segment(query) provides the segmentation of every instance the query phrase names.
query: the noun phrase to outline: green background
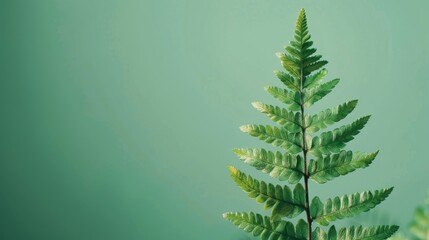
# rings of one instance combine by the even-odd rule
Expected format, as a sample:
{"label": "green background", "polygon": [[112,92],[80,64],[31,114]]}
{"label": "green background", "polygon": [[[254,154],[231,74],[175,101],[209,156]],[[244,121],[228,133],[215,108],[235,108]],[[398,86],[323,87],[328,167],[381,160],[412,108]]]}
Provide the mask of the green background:
{"label": "green background", "polygon": [[365,129],[348,148],[364,151],[382,150],[372,166],[323,185],[310,184],[311,194],[326,197],[366,190],[395,186],[393,194],[371,214],[365,214],[353,221],[343,220],[338,224],[361,223],[395,223],[405,227],[411,218],[415,206],[422,202],[429,185],[427,178],[429,164],[426,157],[429,114],[428,110],[429,22],[429,1],[352,1],[232,0],[205,1],[197,0],[122,1],[39,0],[17,1],[1,1],[0,8],[0,103],[1,107],[0,218],[0,239],[239,239],[246,235],[221,218],[221,213],[228,211],[262,211],[262,207],[249,198],[228,178],[227,165],[233,165],[262,179],[268,178],[239,161],[230,150],[235,147],[268,146],[238,131],[240,125],[250,123],[268,123],[268,119],[249,105],[254,100],[276,103],[262,88],[267,85],[281,85],[271,71],[281,68],[275,55],[292,37],[296,17],[301,7],[307,9],[310,31],[319,51],[328,61],[329,78],[342,78],[336,89],[315,107],[315,111],[357,98],[360,102],[355,112],[341,123],[347,123],[364,114],[374,115]]}

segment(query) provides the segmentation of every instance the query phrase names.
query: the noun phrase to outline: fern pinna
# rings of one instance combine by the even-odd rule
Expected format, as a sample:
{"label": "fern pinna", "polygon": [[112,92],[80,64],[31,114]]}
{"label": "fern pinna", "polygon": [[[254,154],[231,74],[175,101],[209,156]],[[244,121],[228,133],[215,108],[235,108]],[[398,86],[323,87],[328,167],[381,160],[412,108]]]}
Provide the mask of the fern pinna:
{"label": "fern pinna", "polygon": [[[240,187],[259,203],[264,204],[264,209],[272,209],[271,217],[253,213],[229,212],[222,216],[240,228],[264,239],[287,239],[300,240],[325,239],[329,240],[340,239],[354,240],[367,239],[375,240],[388,238],[397,230],[398,226],[377,226],[367,227],[359,226],[337,229],[333,225],[326,231],[319,227],[313,228],[314,223],[327,227],[335,220],[353,216],[370,210],[388,197],[393,188],[357,193],[332,198],[323,202],[316,196],[310,202],[308,182],[311,179],[317,183],[322,184],[360,168],[368,167],[377,155],[378,151],[371,153],[356,153],[343,149],[366,124],[370,116],[362,117],[347,125],[315,135],[319,131],[345,118],[356,106],[357,100],[350,101],[333,108],[327,109],[315,115],[306,114],[305,110],[328,94],[338,83],[339,79],[322,82],[327,72],[323,67],[328,63],[317,55],[307,27],[306,12],[302,9],[297,20],[294,39],[286,48],[286,52],[277,54],[286,72],[276,71],[275,74],[288,89],[269,86],[265,90],[275,98],[286,104],[288,109],[257,102],[252,103],[254,107],[278,124],[280,126],[246,125],[239,128],[244,132],[282,149],[282,152],[274,152],[263,149],[233,149],[241,160],[257,169],[269,174],[270,176],[294,185],[293,190],[288,186],[276,185],[255,179],[233,167],[229,167],[232,179]],[[296,217],[305,212],[305,219],[300,219],[295,224],[284,219]]]}

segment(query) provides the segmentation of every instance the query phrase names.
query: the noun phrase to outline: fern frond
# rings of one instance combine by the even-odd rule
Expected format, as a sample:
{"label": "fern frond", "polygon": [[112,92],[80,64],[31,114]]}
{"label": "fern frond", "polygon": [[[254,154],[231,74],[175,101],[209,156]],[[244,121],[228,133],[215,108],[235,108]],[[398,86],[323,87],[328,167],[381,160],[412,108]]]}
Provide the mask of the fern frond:
{"label": "fern frond", "polygon": [[352,123],[330,131],[322,133],[318,138],[318,136],[314,137],[312,141],[312,145],[309,151],[312,154],[317,157],[321,157],[323,155],[321,154],[337,153],[344,147],[346,146],[346,143],[354,139],[354,136],[358,134],[368,121],[371,116],[366,116],[357,120]]}
{"label": "fern frond", "polygon": [[305,194],[304,189],[301,184],[297,184],[292,193],[291,189],[287,186],[274,185],[270,183],[268,184],[263,181],[259,181],[243,173],[230,165],[229,169],[231,176],[235,183],[247,193],[250,198],[255,198],[258,203],[264,203],[264,208],[268,209],[272,208],[272,219],[278,219],[282,217],[287,217],[292,218],[304,211],[305,201]]}
{"label": "fern frond", "polygon": [[245,125],[240,127],[240,130],[254,137],[258,137],[259,139],[271,144],[275,146],[278,146],[286,150],[290,153],[294,154],[299,152],[303,149],[301,148],[301,144],[302,133],[289,133],[284,129],[271,126],[267,125],[268,126],[258,125]]}
{"label": "fern frond", "polygon": [[265,89],[270,95],[284,103],[289,105],[288,108],[289,110],[296,111],[300,110],[300,93],[298,92],[287,91],[287,90],[277,87],[271,86],[267,86]]}
{"label": "fern frond", "polygon": [[310,160],[308,167],[308,173],[310,178],[315,181],[321,184],[325,183],[333,179],[338,176],[345,175],[359,168],[364,168],[369,166],[378,154],[378,151],[368,154],[358,153],[354,153],[354,155],[352,151],[344,151],[344,150],[337,154],[330,154],[316,160]]}
{"label": "fern frond", "polygon": [[309,107],[318,101],[331,92],[334,87],[336,86],[339,81],[339,79],[335,79],[330,81],[316,86],[312,88],[304,89],[303,96],[304,94],[304,105],[305,107]]}
{"label": "fern frond", "polygon": [[287,180],[289,183],[294,184],[298,183],[303,176],[304,170],[304,164],[303,159],[300,155],[296,155],[284,153],[283,154],[277,151],[275,152],[268,151],[264,149],[243,149],[233,149],[233,152],[238,155],[241,160],[257,169],[269,174],[272,177],[277,178],[282,181]]}
{"label": "fern frond", "polygon": [[306,228],[309,226],[302,219],[298,222],[296,227],[290,222],[281,220],[281,221],[274,220],[267,216],[264,216],[250,212],[248,213],[230,212],[222,214],[224,218],[230,221],[239,228],[247,232],[252,233],[254,237],[260,236],[264,240],[272,239],[297,240],[307,240]]}
{"label": "fern frond", "polygon": [[356,106],[358,101],[357,100],[353,100],[342,104],[336,107],[327,109],[318,113],[317,115],[311,116],[309,121],[306,121],[307,126],[306,127],[307,132],[311,133],[323,129],[336,122],[338,122],[342,120],[343,119],[354,110]]}
{"label": "fern frond", "polygon": [[295,112],[290,112],[285,109],[275,106],[269,105],[259,102],[253,102],[252,105],[259,111],[263,113],[267,114],[268,117],[282,126],[286,129],[291,133],[296,133],[301,131],[301,113],[299,112],[293,113]]}
{"label": "fern frond", "polygon": [[[335,220],[353,216],[370,210],[388,197],[393,188],[357,193],[329,199],[323,204],[316,195],[310,202],[309,178],[318,183],[325,183],[335,178],[369,166],[377,155],[378,151],[371,153],[355,153],[343,150],[347,143],[353,139],[367,123],[369,116],[363,117],[351,123],[315,136],[314,133],[346,118],[356,108],[357,100],[346,102],[333,108],[326,109],[314,115],[308,115],[307,109],[330,93],[338,83],[339,79],[323,82],[328,70],[324,68],[327,63],[317,52],[308,30],[306,14],[302,8],[297,19],[294,37],[289,46],[285,46],[285,52],[276,53],[285,71],[274,71],[275,76],[287,87],[283,88],[268,85],[265,89],[268,93],[286,105],[286,107],[271,105],[259,102],[251,103],[254,107],[279,125],[278,127],[266,125],[245,125],[240,127],[241,131],[275,146],[280,147],[285,151],[268,151],[262,148],[242,148],[233,150],[243,162],[282,181],[286,180],[291,184],[295,184],[293,192],[289,186],[276,185],[252,178],[233,167],[228,168],[235,183],[247,193],[250,198],[255,198],[258,203],[264,204],[265,209],[271,209],[271,217],[266,217],[253,213],[227,213],[223,216],[242,229],[266,240],[319,240],[378,240],[385,239],[397,231],[397,226],[357,227],[343,228],[338,232],[332,226],[326,234],[320,227],[313,231],[312,223],[326,226]],[[300,219],[296,225],[282,220],[283,217],[292,218],[297,216],[305,211],[306,221]],[[310,160],[310,155],[317,157]],[[303,184],[299,183],[303,178]]]}
{"label": "fern frond", "polygon": [[353,226],[345,228],[341,228],[337,233],[335,226],[331,226],[328,233],[324,232],[321,228],[316,228],[314,232],[314,236],[315,236],[314,240],[383,240],[388,238],[394,234],[399,228],[398,226],[394,225],[384,225],[380,226],[372,226],[368,227],[360,226]]}
{"label": "fern frond", "polygon": [[351,217],[360,213],[368,211],[373,208],[387,198],[392,191],[393,187],[391,188],[377,190],[373,193],[369,191],[362,192],[349,195],[345,195],[341,197],[336,197],[333,199],[328,199],[323,205],[318,197],[313,198],[310,208],[311,216],[316,222],[322,225],[327,226],[330,222],[347,217]]}

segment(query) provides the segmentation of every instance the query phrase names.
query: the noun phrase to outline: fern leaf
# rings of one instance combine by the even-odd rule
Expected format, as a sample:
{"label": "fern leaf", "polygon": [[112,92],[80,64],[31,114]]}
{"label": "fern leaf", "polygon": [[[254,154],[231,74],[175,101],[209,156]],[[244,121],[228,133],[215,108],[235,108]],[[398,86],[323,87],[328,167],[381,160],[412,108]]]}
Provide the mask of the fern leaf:
{"label": "fern leaf", "polygon": [[298,91],[300,90],[299,83],[296,78],[284,72],[278,71],[274,71],[274,73],[289,89],[293,91]]}
{"label": "fern leaf", "polygon": [[345,195],[341,197],[336,197],[333,199],[328,199],[323,205],[318,197],[313,198],[310,208],[311,210],[311,217],[317,222],[322,225],[327,226],[331,222],[338,219],[342,219],[346,217],[351,217],[360,213],[368,211],[373,208],[387,198],[392,191],[394,187],[386,189],[377,190],[373,193],[369,191],[349,195]]}
{"label": "fern leaf", "polygon": [[343,151],[339,152],[341,153],[328,155],[323,158],[319,158],[316,160],[310,160],[308,167],[308,173],[311,179],[321,184],[325,183],[333,179],[338,176],[345,175],[359,168],[364,168],[369,166],[378,154],[378,151],[369,154],[357,153],[353,154],[353,151]]}
{"label": "fern leaf", "polygon": [[245,191],[250,198],[255,198],[258,203],[264,203],[264,208],[268,209],[272,208],[272,219],[278,219],[284,217],[292,218],[304,211],[305,197],[304,189],[301,184],[297,184],[292,193],[291,189],[287,186],[274,185],[270,183],[268,184],[263,181],[259,181],[241,172],[230,165],[229,169],[231,176],[235,183]]}
{"label": "fern leaf", "polygon": [[316,73],[305,78],[304,83],[304,88],[311,88],[315,86],[319,85],[320,81],[327,75],[327,71],[326,69],[322,69]]}
{"label": "fern leaf", "polygon": [[[286,48],[284,53],[276,53],[285,71],[275,71],[274,73],[287,89],[271,86],[265,88],[268,93],[278,100],[287,105],[287,107],[270,105],[259,102],[251,103],[257,110],[265,114],[280,126],[258,125],[245,125],[240,127],[241,131],[275,146],[280,147],[285,151],[268,151],[262,148],[242,148],[233,150],[243,162],[273,177],[296,185],[293,190],[287,186],[276,185],[252,178],[233,167],[228,168],[232,178],[237,185],[266,209],[271,209],[271,217],[266,217],[253,213],[227,213],[223,216],[242,229],[266,240],[319,240],[379,240],[388,238],[397,230],[397,226],[355,227],[343,228],[338,231],[332,226],[327,233],[319,227],[313,231],[312,223],[326,226],[333,221],[368,211],[386,199],[394,188],[383,189],[372,192],[368,191],[329,199],[324,203],[315,195],[310,204],[308,182],[310,178],[318,183],[325,183],[335,178],[369,166],[377,155],[378,151],[371,153],[354,153],[343,149],[365,126],[370,116],[363,117],[349,124],[314,136],[314,133],[346,118],[356,108],[357,100],[350,101],[332,108],[326,109],[314,115],[305,114],[308,108],[329,94],[338,83],[339,79],[322,82],[328,71],[324,68],[327,63],[317,52],[308,30],[306,14],[302,8],[297,19],[294,38]],[[296,225],[282,220],[283,217],[294,218],[305,211],[306,221],[300,219]],[[310,154],[317,158],[310,160]],[[304,185],[298,182],[304,178]]]}
{"label": "fern leaf", "polygon": [[306,14],[304,9],[301,9],[301,10],[298,16],[296,23],[295,33],[295,37],[298,42],[304,42],[310,38],[308,34],[308,30]]}
{"label": "fern leaf", "polygon": [[304,105],[305,107],[309,107],[318,101],[331,92],[334,87],[336,86],[339,81],[339,79],[335,79],[330,81],[316,86],[312,88],[305,89],[303,93],[304,95]]}
{"label": "fern leaf", "polygon": [[320,69],[328,63],[329,62],[325,60],[317,61],[315,60],[317,59],[321,59],[317,56],[318,57],[314,56],[313,57],[308,59],[308,61],[304,61],[304,66],[303,74],[306,76],[310,75],[311,73]]}
{"label": "fern leaf", "polygon": [[394,234],[399,228],[398,226],[394,225],[382,225],[384,226],[379,226],[365,227],[361,226],[355,227],[343,228],[339,230],[338,235],[339,239],[363,240],[383,240],[388,238]]}
{"label": "fern leaf", "polygon": [[282,126],[286,129],[291,133],[296,133],[301,131],[301,113],[299,112],[294,113],[292,112],[287,111],[286,109],[280,108],[276,106],[269,105],[259,102],[253,102],[252,105],[259,111],[268,115],[268,117]]}
{"label": "fern leaf", "polygon": [[[286,47],[286,51],[297,60],[296,62],[298,65],[298,69],[302,69],[301,73],[303,78],[302,80],[313,72],[318,70],[328,63],[328,62],[324,60],[319,60],[323,57],[320,55],[312,55],[316,52],[316,48],[310,48],[314,42],[310,41],[311,36],[308,31],[307,21],[306,18],[305,11],[302,10],[299,15],[296,26],[295,33],[295,41],[290,42],[292,46]],[[282,57],[285,58],[285,56]],[[283,65],[283,59],[282,63]]]}
{"label": "fern leaf", "polygon": [[315,49],[310,49],[312,43],[310,40],[311,37],[308,32],[307,21],[305,13],[306,12],[302,10],[299,15],[297,21],[296,20],[295,37],[294,35],[295,41],[290,42],[291,46],[285,48],[289,53],[295,56],[299,59],[302,60],[315,52]]}
{"label": "fern leaf", "polygon": [[372,226],[368,227],[360,226],[353,226],[345,228],[341,228],[337,233],[335,226],[331,226],[328,233],[324,232],[321,228],[316,228],[314,232],[314,236],[315,236],[314,240],[374,240],[383,240],[388,238],[394,234],[399,228],[398,226],[394,225],[384,225],[380,226]]}
{"label": "fern leaf", "polygon": [[291,46],[286,46],[285,49],[289,54],[299,61],[300,64],[302,61],[302,55],[300,50],[301,50],[298,46],[298,48]]}
{"label": "fern leaf", "polygon": [[233,149],[233,152],[238,155],[241,160],[257,169],[269,174],[272,177],[277,178],[282,181],[287,180],[289,183],[294,184],[298,183],[303,176],[304,170],[304,165],[303,158],[299,155],[295,155],[284,153],[283,154],[277,151],[275,152],[268,151],[264,149],[245,149]]}
{"label": "fern leaf", "polygon": [[[305,68],[315,65],[319,65],[320,62],[324,62],[328,63],[325,61],[318,61],[323,57],[320,55],[314,55],[306,57],[304,61],[302,61],[302,63],[304,71],[308,70]],[[316,69],[316,70],[320,68],[320,67]]]}
{"label": "fern leaf", "polygon": [[296,111],[300,110],[300,93],[298,92],[294,92],[288,91],[284,89],[272,86],[269,86],[265,88],[266,91],[275,98],[288,105],[289,110]]}
{"label": "fern leaf", "polygon": [[327,109],[315,115],[310,118],[310,121],[306,122],[307,126],[306,129],[309,133],[318,131],[318,130],[326,128],[328,126],[333,124],[333,123],[341,121],[343,119],[354,110],[356,106],[358,101],[357,100],[353,100],[342,104],[336,107]]}
{"label": "fern leaf", "polygon": [[[281,220],[281,221],[274,220],[267,216],[263,216],[252,212],[248,213],[229,212],[222,214],[224,218],[230,221],[239,228],[247,232],[252,233],[255,237],[259,236],[263,240],[273,239],[296,240],[307,240],[307,234],[304,233],[309,226],[302,219],[298,222],[296,227],[290,222]],[[302,231],[303,228],[305,231]]]}
{"label": "fern leaf", "polygon": [[343,148],[345,147],[346,143],[354,139],[354,136],[358,134],[368,121],[371,116],[366,116],[359,119],[348,125],[343,126],[332,131],[322,133],[319,137],[317,136],[312,139],[311,149],[308,151],[312,154],[317,157],[321,157],[323,155],[321,154],[337,153]]}
{"label": "fern leaf", "polygon": [[275,146],[278,146],[284,149],[293,154],[301,151],[301,142],[302,136],[301,138],[302,133],[289,133],[284,129],[279,129],[279,128],[267,125],[268,126],[258,125],[245,125],[240,127],[240,130],[252,136],[257,137],[262,140]]}
{"label": "fern leaf", "polygon": [[299,53],[302,59],[306,58],[312,54],[317,50],[313,49],[309,49],[313,42],[310,41],[311,35],[309,35],[306,16],[305,11],[302,9],[300,12],[296,22],[295,35],[294,37],[296,41],[292,41],[291,44]]}
{"label": "fern leaf", "polygon": [[300,76],[300,61],[301,60],[297,59],[291,55],[279,52],[280,53],[276,53],[277,57],[279,58],[283,67],[293,76],[297,78],[301,77]]}

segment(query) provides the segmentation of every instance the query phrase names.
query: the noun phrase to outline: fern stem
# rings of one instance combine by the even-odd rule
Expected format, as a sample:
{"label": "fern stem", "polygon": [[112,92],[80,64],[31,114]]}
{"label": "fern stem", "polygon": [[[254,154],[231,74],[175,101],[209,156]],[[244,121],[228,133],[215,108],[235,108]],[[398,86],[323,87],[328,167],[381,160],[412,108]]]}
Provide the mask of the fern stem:
{"label": "fern stem", "polygon": [[305,209],[308,226],[308,240],[312,240],[312,221],[310,213],[309,194],[308,180],[309,178],[308,174],[307,155],[307,150],[308,152],[306,141],[306,133],[305,116],[303,92],[304,77],[303,76],[303,67],[301,63],[300,76],[300,100],[301,120],[302,142],[303,155],[304,163],[304,177],[305,199]]}

